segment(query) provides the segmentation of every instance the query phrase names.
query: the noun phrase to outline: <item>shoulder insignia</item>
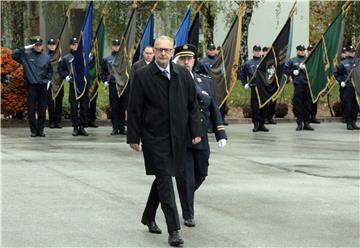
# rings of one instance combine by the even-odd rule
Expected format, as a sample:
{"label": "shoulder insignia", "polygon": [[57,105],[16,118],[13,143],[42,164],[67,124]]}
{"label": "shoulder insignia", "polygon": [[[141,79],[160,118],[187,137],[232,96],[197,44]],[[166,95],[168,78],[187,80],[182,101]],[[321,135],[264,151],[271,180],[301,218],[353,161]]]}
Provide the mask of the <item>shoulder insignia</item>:
{"label": "shoulder insignia", "polygon": [[211,79],[212,78],[208,75],[202,74],[198,74],[202,77]]}
{"label": "shoulder insignia", "polygon": [[202,82],[201,78],[199,77],[195,79],[198,81],[196,82],[200,82],[198,83]]}

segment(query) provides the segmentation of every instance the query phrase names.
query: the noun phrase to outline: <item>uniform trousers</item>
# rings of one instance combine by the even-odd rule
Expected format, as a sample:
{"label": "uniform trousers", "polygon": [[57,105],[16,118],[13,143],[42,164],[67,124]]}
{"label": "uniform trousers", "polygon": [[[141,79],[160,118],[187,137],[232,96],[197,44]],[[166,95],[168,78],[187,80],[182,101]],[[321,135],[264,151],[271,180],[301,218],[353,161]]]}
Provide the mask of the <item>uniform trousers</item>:
{"label": "uniform trousers", "polygon": [[53,100],[51,91],[51,87],[48,91],[48,106],[49,122],[52,123],[61,123],[62,114],[62,110],[64,93],[64,87],[62,87],[58,93],[55,99],[56,100]]}
{"label": "uniform trousers", "polygon": [[117,91],[116,84],[110,81],[109,86],[109,97],[111,112],[111,117],[113,128],[119,129],[123,129],[125,125],[125,113],[127,108],[128,100],[128,93],[129,95],[128,85],[122,95],[118,98],[118,93]]}
{"label": "uniform trousers", "polygon": [[194,198],[195,192],[200,186],[205,179],[208,173],[210,150],[203,150],[189,149],[188,147],[186,154],[185,166],[183,170],[176,177],[176,181],[180,199],[182,210],[183,217],[185,220],[194,218]]}
{"label": "uniform trousers", "polygon": [[315,101],[317,102],[311,104],[311,106],[310,119],[316,119],[317,111],[318,101]]}
{"label": "uniform trousers", "polygon": [[255,125],[263,125],[266,111],[266,108],[261,108],[260,110],[259,105],[258,98],[256,92],[255,86],[251,86],[251,109],[252,121],[254,124]]}
{"label": "uniform trousers", "polygon": [[96,109],[98,93],[96,93],[96,94],[92,100],[91,100],[89,104],[88,117],[88,122],[91,123],[95,121],[96,119]]}
{"label": "uniform trousers", "polygon": [[347,85],[347,86],[343,88],[343,97],[344,117],[347,124],[351,124],[352,122],[356,122],[358,111],[359,113],[359,107],[356,98],[354,87],[351,85]]}
{"label": "uniform trousers", "polygon": [[[69,96],[70,108],[70,117],[72,122],[72,126],[74,127],[78,127],[80,125],[86,127],[87,125],[87,116],[89,100],[88,94],[88,90],[86,89],[80,99],[76,100],[75,91],[73,84],[70,84]],[[80,107],[80,117],[79,114],[79,105]]]}
{"label": "uniform trousers", "polygon": [[311,104],[312,104],[310,92],[309,88],[307,84],[294,84],[294,90],[293,105],[294,113],[296,117],[297,121],[297,123],[309,123],[311,108]]}
{"label": "uniform trousers", "polygon": [[268,121],[272,120],[275,114],[276,106],[276,101],[272,101],[273,100],[269,101],[269,102],[266,107],[265,107],[267,111],[266,112],[266,118]]}
{"label": "uniform trousers", "polygon": [[168,233],[178,230],[180,230],[180,225],[178,213],[176,205],[172,177],[167,175],[156,175],[152,185],[144,212],[143,211],[142,222],[143,224],[147,224],[155,220],[156,212],[159,205],[160,204],[166,220]]}
{"label": "uniform trousers", "polygon": [[[27,97],[28,119],[31,132],[34,133],[42,132],[44,129],[46,117],[47,97],[47,85],[45,84],[27,84]],[[36,118],[36,112],[37,114],[37,121]]]}

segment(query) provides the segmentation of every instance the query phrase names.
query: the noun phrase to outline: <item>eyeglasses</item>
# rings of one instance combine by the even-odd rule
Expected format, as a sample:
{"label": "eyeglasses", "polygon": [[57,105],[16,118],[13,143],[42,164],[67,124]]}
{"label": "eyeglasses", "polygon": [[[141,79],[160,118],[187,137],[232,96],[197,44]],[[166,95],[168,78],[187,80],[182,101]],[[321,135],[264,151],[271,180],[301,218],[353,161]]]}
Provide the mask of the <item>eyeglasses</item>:
{"label": "eyeglasses", "polygon": [[173,49],[171,48],[154,48],[156,52],[161,53],[164,51],[166,53],[171,53]]}

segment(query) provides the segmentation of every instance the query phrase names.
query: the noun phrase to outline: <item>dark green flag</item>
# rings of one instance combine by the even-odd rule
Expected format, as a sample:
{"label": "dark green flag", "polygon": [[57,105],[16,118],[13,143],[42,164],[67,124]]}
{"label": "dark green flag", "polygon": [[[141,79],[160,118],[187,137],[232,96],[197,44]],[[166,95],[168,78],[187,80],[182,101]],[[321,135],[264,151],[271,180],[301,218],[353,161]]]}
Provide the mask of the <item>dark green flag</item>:
{"label": "dark green flag", "polygon": [[93,42],[92,52],[92,59],[90,60],[89,69],[89,77],[90,79],[88,83],[89,87],[89,91],[88,91],[90,102],[94,99],[98,92],[99,85],[101,81],[100,77],[101,67],[101,62],[103,58],[104,49],[105,29],[103,18],[101,18],[100,22],[97,29]]}
{"label": "dark green flag", "polygon": [[358,41],[356,53],[357,63],[356,67],[352,70],[352,82],[355,89],[358,104],[360,107],[360,37]]}
{"label": "dark green flag", "polygon": [[213,78],[214,86],[215,95],[217,102],[220,107],[224,103],[229,96],[237,80],[237,75],[239,58],[240,54],[241,33],[243,10],[243,6],[241,3],[239,10],[231,27],[223,43],[219,53],[216,58],[215,62],[211,68],[209,75]]}
{"label": "dark green flag", "polygon": [[306,59],[305,64],[306,68],[305,69],[312,99],[313,103],[317,101],[322,93],[327,90],[328,84],[332,83],[333,77],[333,72],[335,67],[337,63],[337,54],[341,45],[341,35],[343,32],[343,20],[349,7],[344,7],[338,14],[323,35],[308,58]]}
{"label": "dark green flag", "polygon": [[121,37],[121,42],[119,52],[114,59],[112,66],[111,72],[112,76],[114,76],[116,84],[118,95],[120,97],[126,89],[129,79],[131,69],[132,61],[133,56],[135,51],[134,46],[135,48],[136,26],[136,8],[133,8],[131,15],[124,34],[122,38]]}

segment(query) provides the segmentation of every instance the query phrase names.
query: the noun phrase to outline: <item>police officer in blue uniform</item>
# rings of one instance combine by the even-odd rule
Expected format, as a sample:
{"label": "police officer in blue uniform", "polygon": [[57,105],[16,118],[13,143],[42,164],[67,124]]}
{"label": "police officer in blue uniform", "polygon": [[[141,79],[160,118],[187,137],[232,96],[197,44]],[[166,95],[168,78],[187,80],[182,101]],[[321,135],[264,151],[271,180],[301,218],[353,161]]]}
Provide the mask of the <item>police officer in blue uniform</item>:
{"label": "police officer in blue uniform", "polygon": [[[50,83],[52,75],[52,70],[50,62],[50,56],[43,52],[43,42],[41,38],[36,38],[34,44],[15,49],[12,55],[12,58],[23,66],[24,72],[24,78],[26,82],[27,90],[27,97],[28,119],[31,133],[31,137],[37,137],[35,136],[45,137],[44,129],[46,116],[47,96],[47,87]],[[36,120],[36,116],[35,113],[37,109],[38,120]]]}
{"label": "police officer in blue uniform", "polygon": [[[71,71],[71,65],[74,59],[74,54],[77,49],[78,45],[78,39],[75,37],[70,39],[70,52],[63,57],[59,67],[59,72],[61,77],[70,83],[69,91],[70,113],[73,129],[72,135],[76,136],[80,135],[87,136],[89,135],[85,129],[85,126],[87,126],[87,114],[89,101],[88,92],[86,89],[84,95],[80,99],[76,99],[73,76]],[[78,105],[80,105],[80,115],[79,117],[78,110]]]}
{"label": "police officer in blue uniform", "polygon": [[245,89],[251,88],[251,109],[252,121],[254,125],[253,132],[264,131],[262,132],[266,132],[270,131],[264,125],[265,120],[266,108],[261,108],[260,110],[256,90],[256,81],[249,82],[256,70],[261,60],[261,47],[256,44],[253,48],[253,58],[245,63],[242,67],[240,72],[239,77]]}
{"label": "police officer in blue uniform", "polygon": [[113,129],[110,135],[120,135],[118,134],[126,135],[125,124],[125,113],[127,105],[128,96],[128,89],[126,89],[121,97],[118,97],[118,93],[116,85],[115,78],[110,74],[111,70],[113,61],[118,53],[120,48],[120,42],[117,38],[112,41],[112,53],[107,57],[103,59],[102,66],[101,75],[100,75],[105,87],[109,87],[109,99],[111,111],[111,117]]}
{"label": "police officer in blue uniform", "polygon": [[185,166],[176,177],[177,186],[184,220],[184,225],[191,227],[195,227],[194,212],[194,193],[200,186],[208,174],[209,159],[210,153],[210,149],[208,141],[208,128],[211,121],[219,147],[225,147],[227,138],[221,116],[218,106],[211,93],[212,91],[212,83],[210,78],[206,76],[192,72],[193,67],[196,60],[196,56],[197,50],[195,46],[190,44],[186,44],[175,48],[175,59],[177,64],[185,66],[190,72],[194,80],[198,101],[202,115],[201,119],[203,134],[201,142],[195,145],[191,143],[191,138],[189,137],[187,146]]}
{"label": "police officer in blue uniform", "polygon": [[312,102],[309,88],[305,72],[305,66],[303,63],[306,57],[305,52],[306,49],[304,45],[298,45],[296,48],[297,52],[297,56],[288,60],[285,65],[284,72],[292,78],[294,85],[293,107],[296,118],[297,126],[296,131],[304,130],[308,130],[312,131],[314,130],[310,125],[310,115]]}
{"label": "police officer in blue uniform", "polygon": [[343,92],[342,95],[343,114],[345,119],[346,125],[347,130],[356,130],[360,129],[360,127],[356,125],[357,115],[359,111],[359,107],[357,103],[355,92],[351,79],[349,75],[352,69],[357,65],[358,61],[354,57],[355,49],[351,46],[346,47],[345,54],[345,58],[335,67],[334,75]]}
{"label": "police officer in blue uniform", "polygon": [[[49,122],[49,126],[51,129],[56,128],[62,128],[61,124],[62,112],[62,108],[64,93],[64,87],[62,86],[55,98],[53,101],[51,86],[48,89],[48,106]],[[56,47],[56,43],[55,39],[50,39],[48,40],[47,45],[48,51],[48,55],[49,55],[51,59],[54,55]]]}

